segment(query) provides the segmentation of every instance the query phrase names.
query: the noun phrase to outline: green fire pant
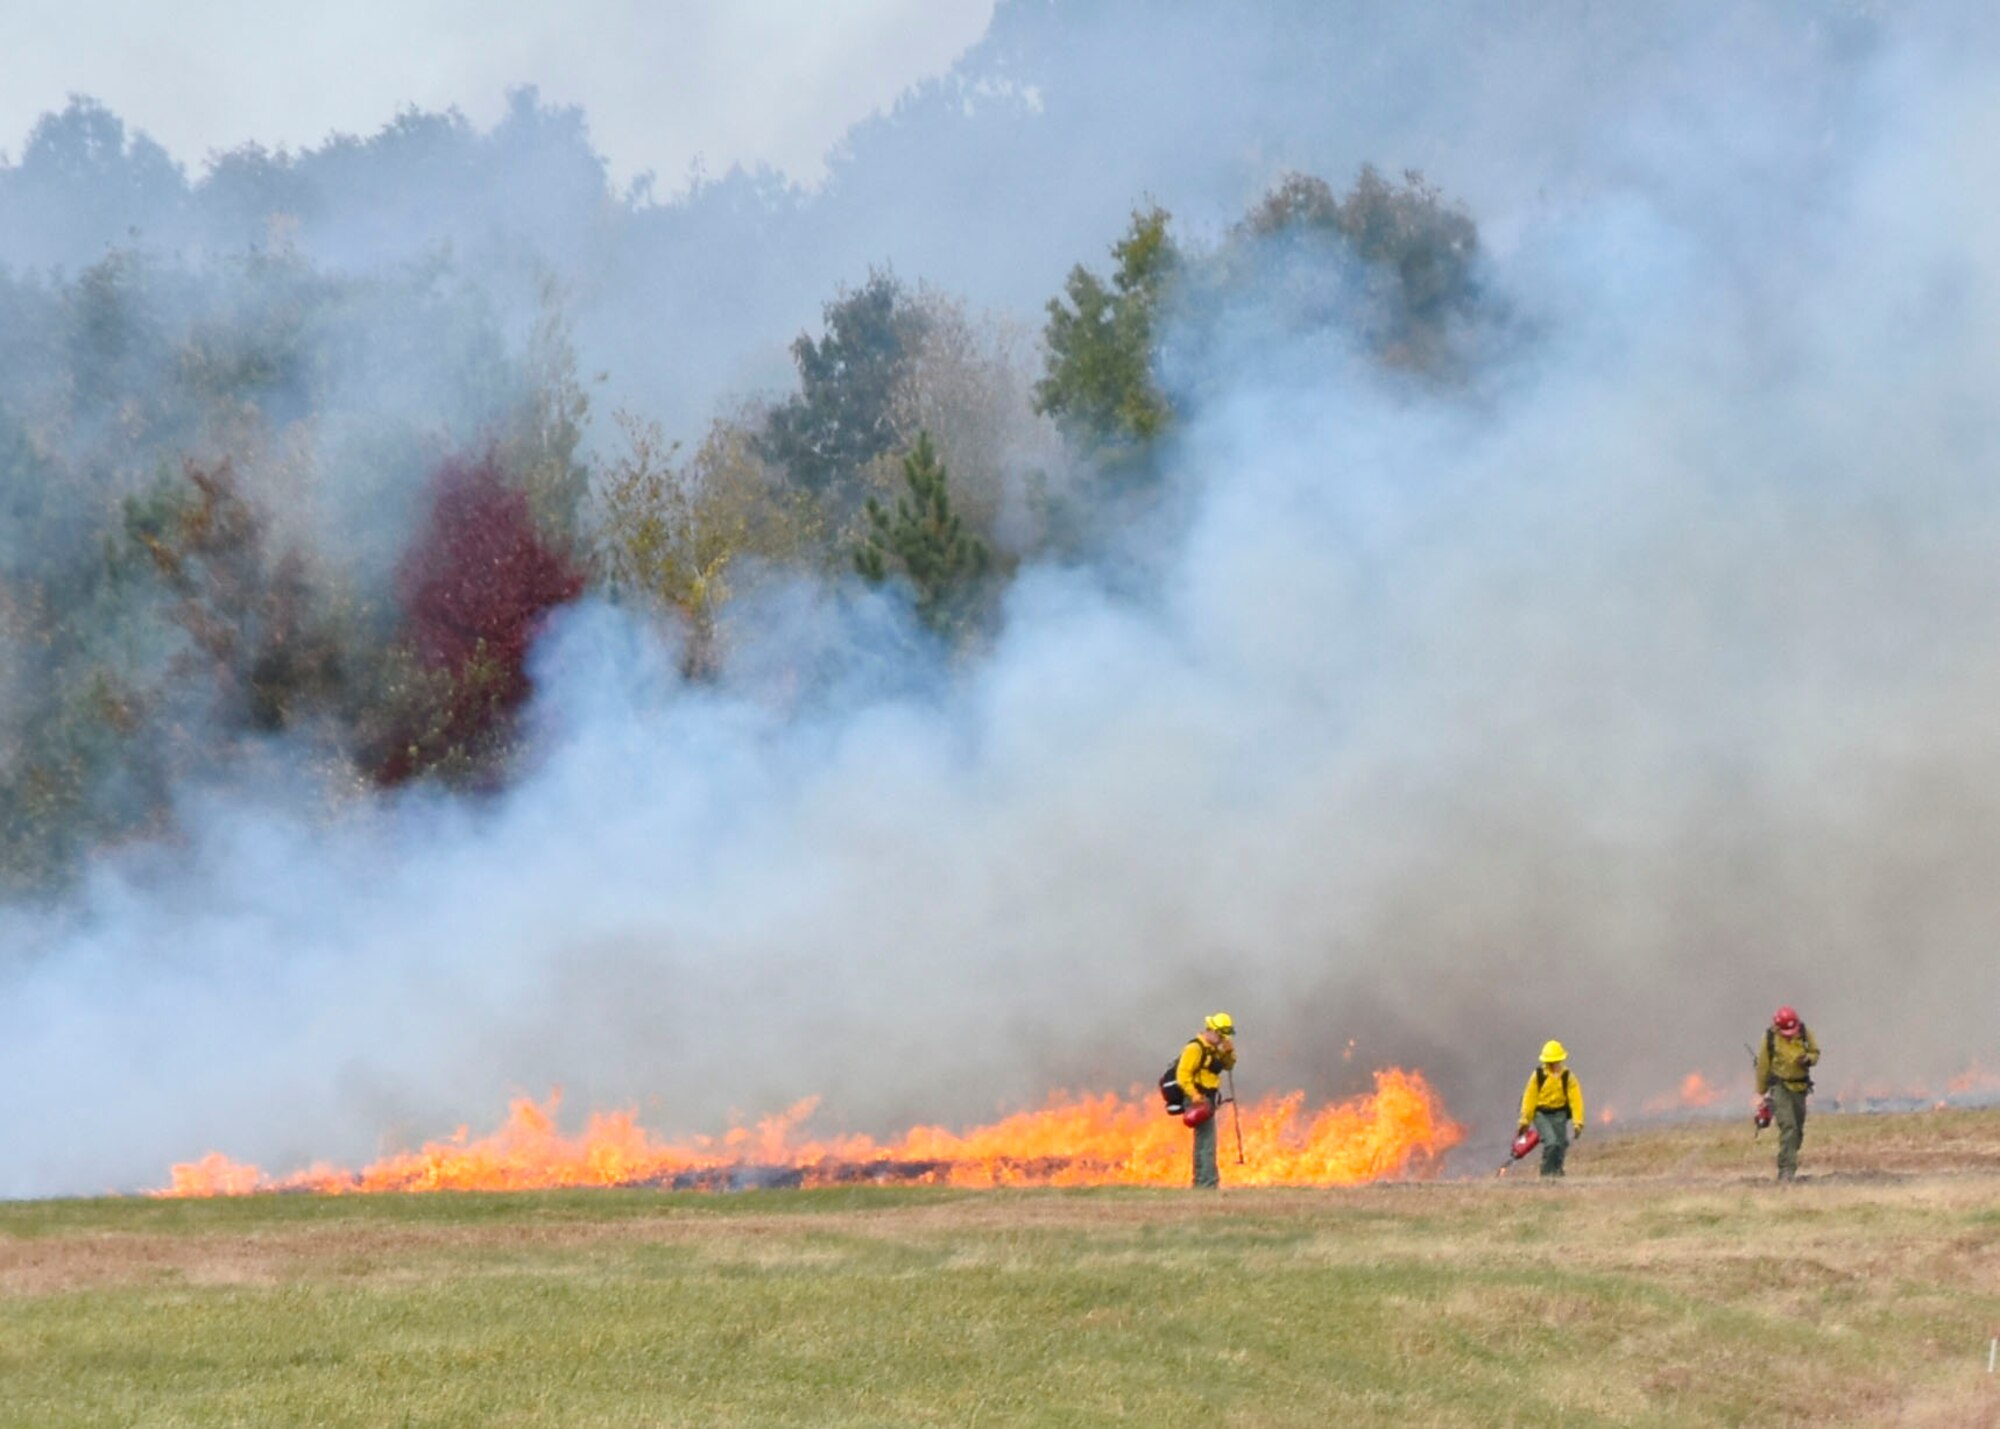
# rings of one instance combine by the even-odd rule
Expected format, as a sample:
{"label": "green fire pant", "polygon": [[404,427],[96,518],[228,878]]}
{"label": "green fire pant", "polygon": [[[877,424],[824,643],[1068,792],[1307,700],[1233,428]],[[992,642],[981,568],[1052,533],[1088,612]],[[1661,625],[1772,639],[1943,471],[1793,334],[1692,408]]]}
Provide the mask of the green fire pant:
{"label": "green fire pant", "polygon": [[1198,1188],[1219,1188],[1219,1177],[1217,1158],[1217,1143],[1219,1115],[1213,1115],[1193,1130],[1193,1185]]}
{"label": "green fire pant", "polygon": [[1533,1124],[1540,1137],[1540,1175],[1544,1177],[1561,1177],[1565,1175],[1564,1167],[1569,1139],[1570,1118],[1567,1111],[1560,1112],[1537,1110]]}
{"label": "green fire pant", "polygon": [[1800,1148],[1807,1116],[1807,1093],[1802,1090],[1794,1090],[1777,1081],[1769,1086],[1775,1122],[1779,1132],[1779,1147],[1777,1155],[1777,1169],[1779,1180],[1790,1180],[1796,1176]]}

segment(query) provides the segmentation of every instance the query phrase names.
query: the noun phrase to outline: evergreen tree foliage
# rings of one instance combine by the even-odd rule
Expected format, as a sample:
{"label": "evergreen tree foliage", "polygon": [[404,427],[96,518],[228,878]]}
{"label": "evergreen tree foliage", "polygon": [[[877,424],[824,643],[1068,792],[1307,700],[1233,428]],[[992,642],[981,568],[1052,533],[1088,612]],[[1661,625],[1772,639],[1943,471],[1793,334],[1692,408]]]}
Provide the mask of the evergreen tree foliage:
{"label": "evergreen tree foliage", "polygon": [[1154,367],[1156,331],[1161,306],[1182,260],[1168,232],[1169,214],[1158,206],[1134,213],[1130,230],[1112,249],[1116,265],[1109,284],[1081,265],[1073,269],[1065,285],[1066,299],[1051,299],[1045,331],[1046,376],[1035,388],[1035,408],[1090,445],[1144,447],[1164,432],[1174,418],[1171,403],[1156,381]]}
{"label": "evergreen tree foliage", "polygon": [[784,467],[796,484],[839,505],[862,468],[897,445],[892,405],[924,330],[924,316],[892,275],[875,271],[860,289],[842,294],[824,308],[825,335],[817,341],[802,333],[790,349],[799,373],[800,391],[771,412],[764,440],[765,456]]}
{"label": "evergreen tree foliage", "polygon": [[988,569],[990,556],[987,544],[963,531],[961,519],[952,509],[946,472],[927,431],[921,432],[901,463],[907,494],[897,499],[893,512],[873,497],[866,504],[867,535],[855,551],[856,570],[869,582],[876,585],[895,577],[906,580],[914,592],[917,615],[934,631],[949,638],[968,625],[980,582]]}
{"label": "evergreen tree foliage", "polygon": [[[1075,267],[1040,322],[1043,350],[957,300],[881,271],[817,304],[857,246],[832,240],[830,214],[886,213],[951,114],[970,170],[1003,161],[1045,189],[1040,107],[1057,93],[1013,85],[969,104],[943,91],[874,125],[870,162],[836,161],[843,182],[814,197],[762,173],[697,182],[683,200],[614,193],[579,113],[517,90],[500,125],[484,134],[459,115],[407,111],[377,134],[296,152],[238,149],[192,180],[156,145],[89,99],[41,122],[16,163],[0,153],[0,891],[59,882],[97,847],[172,829],[175,791],[191,780],[244,777],[264,749],[306,754],[344,791],[422,776],[490,783],[505,775],[534,631],[584,583],[678,625],[688,674],[720,677],[768,606],[742,597],[770,573],[824,581],[851,563],[870,581],[906,583],[925,624],[954,641],[990,612],[1001,577],[1039,551],[1085,552],[1147,514],[1159,488],[1118,477],[1150,469],[1160,440],[1244,360],[1280,352],[1291,381],[1348,380],[1362,361],[1434,377],[1466,373],[1489,310],[1473,221],[1413,172],[1394,182],[1366,167],[1346,193],[1307,173],[1289,177],[1214,244],[1177,246],[1165,210],[1141,204],[1103,262]],[[818,306],[824,327],[790,346],[798,383],[782,400],[739,406],[684,458],[665,439],[699,412],[648,413],[624,458],[592,444],[593,353],[618,353],[620,391],[670,393],[661,371],[695,375],[687,403]],[[996,243],[1016,270],[1049,261],[1075,240],[1059,225],[976,224],[959,213],[895,249],[920,265],[933,243]],[[1010,4],[986,60],[1025,36],[1052,62],[1071,26]]]}
{"label": "evergreen tree foliage", "polygon": [[[540,322],[512,349],[489,301],[443,257],[419,267],[372,272],[322,270],[292,247],[190,258],[119,245],[77,272],[0,272],[0,891],[55,888],[99,847],[171,829],[178,787],[244,776],[279,736],[345,792],[357,771],[394,780],[429,771],[486,778],[501,772],[526,633],[482,627],[485,645],[461,660],[426,651],[391,573],[434,506],[425,489],[441,441],[489,439],[535,538],[568,565],[589,519],[588,403],[559,290],[545,288]],[[466,588],[507,583],[514,566],[482,566],[476,552],[460,565]]]}

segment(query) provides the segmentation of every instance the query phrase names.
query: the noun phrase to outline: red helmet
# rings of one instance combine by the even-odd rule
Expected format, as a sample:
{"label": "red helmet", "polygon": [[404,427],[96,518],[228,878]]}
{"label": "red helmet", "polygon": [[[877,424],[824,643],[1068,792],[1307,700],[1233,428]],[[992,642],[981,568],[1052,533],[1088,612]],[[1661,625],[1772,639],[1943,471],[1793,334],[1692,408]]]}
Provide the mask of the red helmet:
{"label": "red helmet", "polygon": [[1796,1011],[1789,1005],[1779,1007],[1773,1017],[1773,1024],[1779,1031],[1788,1035],[1796,1032],[1800,1026],[1800,1019]]}

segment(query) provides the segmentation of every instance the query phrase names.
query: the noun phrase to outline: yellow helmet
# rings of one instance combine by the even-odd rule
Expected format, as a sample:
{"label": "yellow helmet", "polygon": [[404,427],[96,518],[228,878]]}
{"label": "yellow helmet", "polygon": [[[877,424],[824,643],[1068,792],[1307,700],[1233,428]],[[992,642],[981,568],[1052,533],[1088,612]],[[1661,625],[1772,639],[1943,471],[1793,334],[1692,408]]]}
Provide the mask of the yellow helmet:
{"label": "yellow helmet", "polygon": [[1233,1037],[1236,1029],[1232,1018],[1228,1012],[1216,1012],[1205,1018],[1205,1028],[1225,1036]]}
{"label": "yellow helmet", "polygon": [[1541,1051],[1540,1060],[1544,1063],[1552,1063],[1566,1060],[1567,1056],[1566,1050],[1559,1041],[1551,1040],[1546,1042]]}

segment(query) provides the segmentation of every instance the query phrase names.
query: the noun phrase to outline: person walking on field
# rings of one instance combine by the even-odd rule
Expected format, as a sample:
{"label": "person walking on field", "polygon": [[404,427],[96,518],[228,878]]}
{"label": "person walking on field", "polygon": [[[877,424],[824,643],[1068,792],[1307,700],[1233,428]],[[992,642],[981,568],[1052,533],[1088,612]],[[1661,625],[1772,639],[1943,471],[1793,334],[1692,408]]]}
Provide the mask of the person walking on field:
{"label": "person walking on field", "polygon": [[1549,1040],[1541,1050],[1539,1063],[1526,1084],[1521,1105],[1519,1132],[1524,1132],[1532,1125],[1541,1140],[1540,1176],[1563,1177],[1568,1143],[1583,1134],[1585,1115],[1580,1083],[1566,1067],[1567,1052],[1560,1042]]}
{"label": "person walking on field", "polygon": [[1780,1132],[1777,1159],[1777,1177],[1781,1182],[1795,1179],[1807,1112],[1807,1098],[1813,1089],[1811,1072],[1821,1056],[1816,1040],[1791,1006],[1781,1006],[1774,1015],[1756,1059],[1756,1088],[1760,1103],[1768,1103]]}
{"label": "person walking on field", "polygon": [[1236,1055],[1233,1040],[1236,1025],[1228,1012],[1215,1012],[1206,1018],[1203,1029],[1185,1045],[1176,1068],[1176,1079],[1189,1107],[1207,1106],[1209,1114],[1194,1127],[1192,1184],[1198,1188],[1219,1188],[1217,1156],[1217,1119],[1214,1113],[1220,1107],[1222,1073],[1235,1067]]}

